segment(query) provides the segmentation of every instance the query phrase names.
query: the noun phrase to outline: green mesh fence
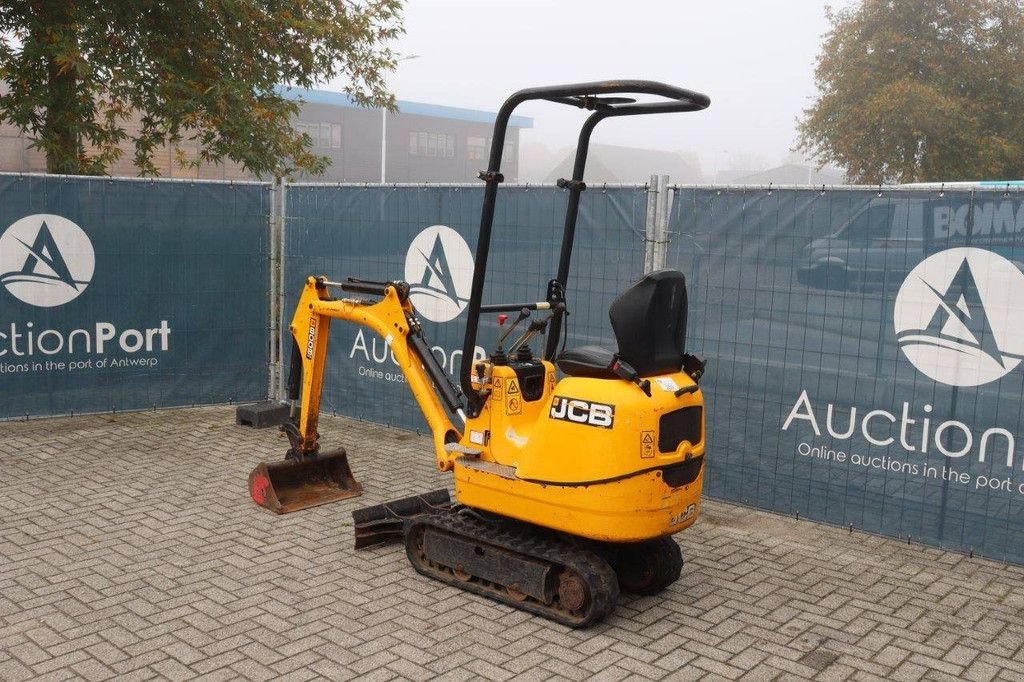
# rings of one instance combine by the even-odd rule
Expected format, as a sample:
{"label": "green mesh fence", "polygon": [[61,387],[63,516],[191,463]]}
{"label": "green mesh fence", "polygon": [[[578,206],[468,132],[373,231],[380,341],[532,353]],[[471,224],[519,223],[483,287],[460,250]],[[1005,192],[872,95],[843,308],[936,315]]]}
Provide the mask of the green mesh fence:
{"label": "green mesh fence", "polygon": [[709,495],[831,523],[1024,562],[1024,451],[1021,446],[1024,339],[1024,194],[994,190],[973,192],[849,190],[689,189],[678,189],[673,211],[668,265],[689,273],[691,286],[690,346],[710,357],[706,386],[710,451],[707,490]]}
{"label": "green mesh fence", "polygon": [[0,418],[151,408],[259,399],[266,396],[269,316],[268,221],[270,211],[267,185],[2,175],[0,179]]}
{"label": "green mesh fence", "polygon": [[[288,187],[286,236],[284,252],[285,316],[288,320],[306,276],[324,274],[336,280],[349,276],[378,280],[403,279],[426,293],[412,297],[438,360],[457,379],[466,318],[464,308],[469,292],[483,192],[481,186],[370,187],[298,185]],[[607,313],[609,304],[625,285],[636,279],[643,270],[646,193],[644,187],[616,188],[593,187],[583,195],[569,293],[568,343],[613,343]],[[548,280],[556,273],[567,192],[550,187],[502,187],[495,216],[484,303],[544,300]],[[337,321],[332,327],[323,406],[327,411],[412,429],[426,426],[382,340],[365,330]],[[481,354],[492,350],[498,334],[495,316],[484,315],[477,341]],[[425,291],[437,289],[432,299]]]}
{"label": "green mesh fence", "polygon": [[[1024,382],[1024,193],[997,189],[973,191],[861,189],[675,188],[665,265],[685,272],[690,292],[688,348],[710,359],[704,385],[709,434],[708,495],[830,523],[1024,563],[1024,458],[1021,399]],[[0,176],[0,418],[252,400],[266,396],[268,372],[272,200],[269,185]],[[299,184],[287,186],[282,278],[285,324],[306,275],[408,280],[419,291],[414,299],[437,358],[454,377],[458,370],[482,194],[478,186],[339,186]],[[606,315],[611,300],[643,274],[647,194],[645,187],[589,188],[583,197],[570,285],[568,345],[615,344]],[[552,187],[507,187],[500,190],[485,302],[538,300],[556,268],[567,193]],[[324,410],[411,429],[423,429],[422,419],[381,338],[340,322],[333,326]],[[483,316],[478,353],[490,352],[497,335],[496,320]]]}

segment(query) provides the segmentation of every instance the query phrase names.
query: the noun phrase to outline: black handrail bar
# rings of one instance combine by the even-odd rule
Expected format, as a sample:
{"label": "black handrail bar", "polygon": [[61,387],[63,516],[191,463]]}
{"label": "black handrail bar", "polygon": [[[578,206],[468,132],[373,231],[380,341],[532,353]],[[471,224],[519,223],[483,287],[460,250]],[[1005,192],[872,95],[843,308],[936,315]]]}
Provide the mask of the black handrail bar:
{"label": "black handrail bar", "polygon": [[[606,118],[633,115],[700,111],[710,106],[710,99],[704,94],[653,81],[635,80],[616,80],[551,86],[523,89],[510,96],[499,110],[495,122],[488,166],[479,176],[486,182],[475,260],[475,266],[468,311],[460,373],[460,383],[468,401],[467,411],[471,417],[477,415],[484,401],[472,386],[471,375],[485,279],[498,186],[503,180],[500,169],[507,126],[513,111],[522,103],[533,100],[545,100],[595,111],[584,123],[578,140],[572,181],[565,185],[570,189],[557,276],[548,285],[548,302],[558,303],[568,278],[580,196],[585,187],[582,183],[591,134],[598,123]],[[561,329],[562,309],[556,308],[548,335],[545,358],[553,359]],[[659,96],[667,99],[651,102],[624,102],[618,99],[604,100],[600,96],[611,94],[641,94]]]}

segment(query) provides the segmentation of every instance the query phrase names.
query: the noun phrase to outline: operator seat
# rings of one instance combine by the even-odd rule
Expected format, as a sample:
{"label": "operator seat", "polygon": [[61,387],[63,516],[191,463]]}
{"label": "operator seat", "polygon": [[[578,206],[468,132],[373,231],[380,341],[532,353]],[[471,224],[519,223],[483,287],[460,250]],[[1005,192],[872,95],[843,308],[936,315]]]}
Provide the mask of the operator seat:
{"label": "operator seat", "polygon": [[620,378],[613,368],[618,359],[635,369],[640,378],[679,371],[684,363],[687,304],[685,277],[680,271],[663,270],[650,273],[619,296],[610,306],[609,316],[618,346],[618,352],[592,345],[571,349],[558,355],[557,366],[568,376],[608,379]]}

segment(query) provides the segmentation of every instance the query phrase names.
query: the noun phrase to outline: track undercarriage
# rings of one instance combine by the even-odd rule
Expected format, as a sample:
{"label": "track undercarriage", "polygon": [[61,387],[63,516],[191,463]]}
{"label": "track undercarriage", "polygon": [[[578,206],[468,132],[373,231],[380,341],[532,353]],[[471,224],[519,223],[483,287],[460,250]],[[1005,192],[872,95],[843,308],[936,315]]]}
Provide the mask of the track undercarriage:
{"label": "track undercarriage", "polygon": [[620,590],[643,595],[658,592],[679,578],[683,562],[679,547],[670,536],[640,543],[618,545],[591,541],[449,503],[447,491],[442,490],[355,511],[356,548],[403,540],[409,561],[420,574],[572,627],[585,627],[614,610]]}

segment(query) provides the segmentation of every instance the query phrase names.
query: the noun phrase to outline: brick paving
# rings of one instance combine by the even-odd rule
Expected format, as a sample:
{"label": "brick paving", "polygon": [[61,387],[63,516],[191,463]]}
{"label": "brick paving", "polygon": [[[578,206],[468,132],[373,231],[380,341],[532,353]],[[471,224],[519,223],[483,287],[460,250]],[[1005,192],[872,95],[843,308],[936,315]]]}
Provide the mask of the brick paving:
{"label": "brick paving", "polygon": [[1021,680],[1024,676],[1024,569],[711,502],[696,526],[677,537],[687,560],[682,579],[658,597],[623,597],[614,615],[591,630],[574,631],[419,577],[408,565],[399,545],[357,553],[351,549],[351,508],[443,486],[425,437],[334,417],[321,422],[324,445],[346,444],[363,497],[280,517],[251,505],[244,488],[248,471],[259,459],[280,459],[286,446],[276,433],[235,427],[230,407],[0,423],[0,680],[306,679],[624,679]]}

